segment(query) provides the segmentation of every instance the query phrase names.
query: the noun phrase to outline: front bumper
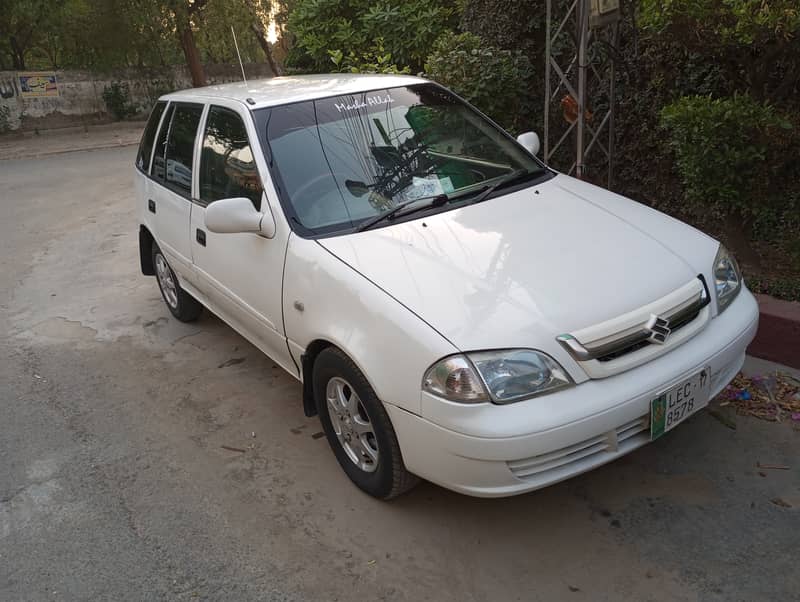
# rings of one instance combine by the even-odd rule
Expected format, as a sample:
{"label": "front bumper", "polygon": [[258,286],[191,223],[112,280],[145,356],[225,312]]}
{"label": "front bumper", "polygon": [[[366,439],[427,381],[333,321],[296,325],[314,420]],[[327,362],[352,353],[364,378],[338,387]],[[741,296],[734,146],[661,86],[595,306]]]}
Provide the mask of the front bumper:
{"label": "front bumper", "polygon": [[525,493],[566,479],[611,461],[649,442],[649,406],[652,399],[671,386],[706,366],[711,368],[711,397],[715,396],[736,374],[743,364],[746,348],[755,335],[758,323],[758,305],[746,288],[724,313],[714,318],[702,332],[673,351],[639,367],[609,378],[589,381],[560,392],[509,405],[478,404],[473,406],[451,403],[423,394],[423,418],[392,405],[387,406],[408,470],[439,485],[465,494],[483,497],[499,497]]}

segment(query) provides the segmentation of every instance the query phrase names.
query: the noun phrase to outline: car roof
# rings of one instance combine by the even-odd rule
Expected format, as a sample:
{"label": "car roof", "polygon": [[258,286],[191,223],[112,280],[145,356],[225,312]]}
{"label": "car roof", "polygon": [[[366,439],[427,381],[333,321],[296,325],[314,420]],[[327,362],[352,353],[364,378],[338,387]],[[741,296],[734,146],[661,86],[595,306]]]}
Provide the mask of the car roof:
{"label": "car roof", "polygon": [[306,75],[286,76],[215,85],[178,91],[161,96],[161,100],[182,101],[212,101],[216,99],[228,99],[247,103],[250,108],[258,108],[339,95],[355,93],[378,89],[422,83],[428,81],[416,76],[380,74],[319,74],[317,75]]}

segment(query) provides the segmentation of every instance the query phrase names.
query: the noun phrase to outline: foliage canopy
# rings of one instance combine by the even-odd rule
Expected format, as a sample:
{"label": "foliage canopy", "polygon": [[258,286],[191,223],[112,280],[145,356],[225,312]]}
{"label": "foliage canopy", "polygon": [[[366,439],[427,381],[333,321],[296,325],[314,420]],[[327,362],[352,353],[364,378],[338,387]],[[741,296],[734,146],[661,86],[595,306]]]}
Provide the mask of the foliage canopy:
{"label": "foliage canopy", "polygon": [[420,71],[434,42],[439,36],[455,27],[457,19],[452,3],[440,0],[294,0],[288,18],[288,30],[294,35],[296,46],[290,56],[291,67],[308,71],[329,71],[331,67],[331,53],[340,53],[344,56],[364,57],[375,54],[376,45],[380,42],[384,52],[389,54],[399,70],[407,68],[413,72]]}
{"label": "foliage canopy", "polygon": [[266,20],[272,9],[270,0],[208,0],[203,5],[203,10],[194,10],[189,17],[187,8],[193,4],[188,0],[3,0],[3,7],[0,11],[0,69],[41,69],[82,68],[104,70],[121,67],[148,67],[181,64],[184,58],[177,32],[180,20],[188,18],[196,34],[201,59],[205,62],[234,62],[236,58],[230,31],[231,25],[236,29],[243,60],[247,62],[263,61],[264,56],[252,28],[254,19]]}

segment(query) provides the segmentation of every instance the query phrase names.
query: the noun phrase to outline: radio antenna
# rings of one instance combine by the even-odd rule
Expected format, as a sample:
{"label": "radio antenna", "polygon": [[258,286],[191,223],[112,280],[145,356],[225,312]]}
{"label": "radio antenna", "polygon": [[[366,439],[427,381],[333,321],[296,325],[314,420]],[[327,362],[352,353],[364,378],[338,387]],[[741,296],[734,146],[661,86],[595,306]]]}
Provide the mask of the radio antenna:
{"label": "radio antenna", "polygon": [[244,83],[247,84],[245,73],[238,45],[236,38],[235,31],[233,26],[231,26],[231,30],[235,47],[241,70]]}

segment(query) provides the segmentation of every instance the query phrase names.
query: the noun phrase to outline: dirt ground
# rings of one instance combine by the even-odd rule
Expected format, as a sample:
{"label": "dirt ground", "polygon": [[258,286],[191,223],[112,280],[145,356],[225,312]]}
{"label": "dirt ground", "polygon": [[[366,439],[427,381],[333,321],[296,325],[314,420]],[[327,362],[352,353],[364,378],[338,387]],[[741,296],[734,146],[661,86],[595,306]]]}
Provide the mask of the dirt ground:
{"label": "dirt ground", "polygon": [[[484,500],[461,496],[426,483],[390,504],[373,500],[352,486],[338,467],[316,420],[303,417],[299,384],[209,312],[193,325],[175,322],[161,300],[155,280],[139,274],[132,182],[133,146],[0,162],[0,600],[411,600],[415,601],[798,600],[797,554],[800,529],[800,434],[789,426],[738,417],[734,431],[704,411],[668,435],[613,464],[542,491],[510,499]],[[788,466],[788,470],[758,469],[756,463]]]}

